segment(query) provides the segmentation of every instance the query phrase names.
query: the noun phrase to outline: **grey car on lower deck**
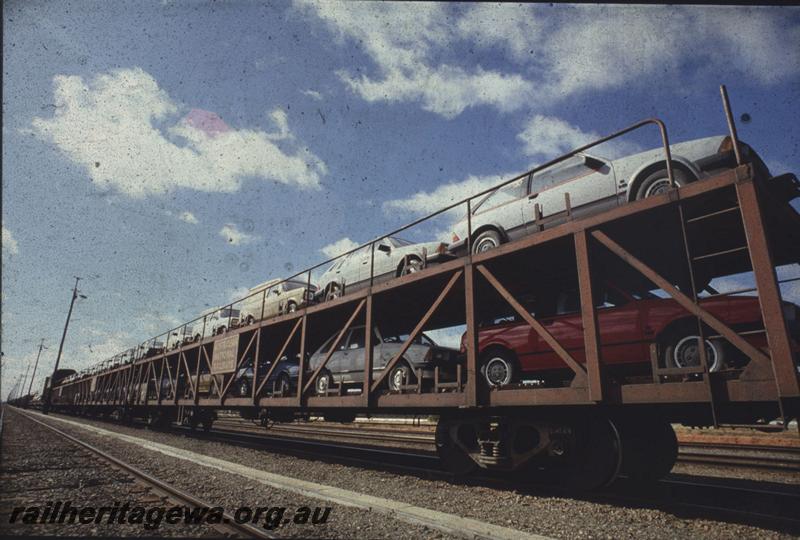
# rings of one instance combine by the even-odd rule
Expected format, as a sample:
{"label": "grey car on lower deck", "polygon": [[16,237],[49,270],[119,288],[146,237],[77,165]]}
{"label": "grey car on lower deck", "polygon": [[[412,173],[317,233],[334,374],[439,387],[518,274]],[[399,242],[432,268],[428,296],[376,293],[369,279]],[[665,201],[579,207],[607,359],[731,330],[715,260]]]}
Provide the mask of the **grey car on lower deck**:
{"label": "grey car on lower deck", "polygon": [[[436,366],[440,367],[440,379],[454,381],[459,359],[459,351],[438,345],[424,333],[420,333],[394,367],[388,377],[388,387],[395,392],[406,381],[411,382],[416,380],[416,375],[421,368],[423,379],[433,379]],[[325,367],[318,376],[314,384],[317,394],[325,394],[332,383],[341,384],[362,384],[364,377],[365,345],[365,326],[357,326],[350,329],[342,338]],[[375,379],[398,352],[409,336],[393,333],[382,334],[378,327],[373,327],[373,371]],[[338,332],[326,341],[309,359],[309,369],[316,370],[324,360],[337,336]]]}

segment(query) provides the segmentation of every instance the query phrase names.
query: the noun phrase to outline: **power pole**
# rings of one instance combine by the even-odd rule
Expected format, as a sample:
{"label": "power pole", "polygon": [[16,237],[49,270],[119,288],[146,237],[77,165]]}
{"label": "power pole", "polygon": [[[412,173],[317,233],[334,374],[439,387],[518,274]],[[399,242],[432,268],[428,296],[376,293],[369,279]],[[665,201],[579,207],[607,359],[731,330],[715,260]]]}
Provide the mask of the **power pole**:
{"label": "power pole", "polygon": [[[45,395],[43,401],[43,413],[47,414],[49,411],[51,403],[52,387],[56,373],[58,369],[62,353],[66,335],[75,300],[79,297],[77,288],[80,277],[75,277],[75,284],[64,328],[61,339],[53,372],[50,379],[50,383],[49,387],[45,389]],[[83,298],[87,298],[83,295],[80,295]]]}
{"label": "power pole", "polygon": [[31,391],[38,365],[38,363],[42,350],[48,348],[43,346],[44,340],[42,337],[40,344],[35,363],[32,376],[29,384],[28,395],[31,395]]}

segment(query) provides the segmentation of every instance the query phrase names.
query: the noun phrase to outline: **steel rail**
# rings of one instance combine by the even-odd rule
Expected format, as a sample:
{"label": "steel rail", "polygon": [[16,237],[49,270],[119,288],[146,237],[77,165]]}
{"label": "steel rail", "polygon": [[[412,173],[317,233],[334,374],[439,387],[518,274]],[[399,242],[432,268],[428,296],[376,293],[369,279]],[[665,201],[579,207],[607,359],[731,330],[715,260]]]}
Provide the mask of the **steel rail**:
{"label": "steel rail", "polygon": [[[725,485],[714,480],[693,480],[676,473],[645,487],[640,483],[632,482],[623,476],[613,485],[600,491],[587,494],[577,494],[560,487],[529,480],[521,480],[516,476],[491,476],[481,475],[458,477],[441,469],[436,454],[413,453],[371,446],[356,446],[328,441],[324,442],[280,436],[214,429],[209,433],[193,432],[187,428],[182,433],[199,439],[260,449],[277,449],[281,453],[302,457],[331,460],[340,463],[367,466],[400,473],[423,474],[427,478],[436,478],[461,484],[531,492],[539,496],[544,495],[576,497],[599,503],[647,505],[655,508],[697,512],[705,512],[743,523],[759,522],[764,526],[800,531],[800,520],[775,513],[771,514],[753,510],[747,505],[743,508],[726,507],[717,502],[723,494],[735,501],[751,501],[755,497],[766,498],[773,502],[782,499],[790,505],[800,502],[798,494],[789,490],[765,489],[734,485]],[[714,491],[718,496],[703,497],[703,491]],[[284,447],[286,441],[302,449]],[[398,462],[411,461],[411,465]]]}
{"label": "steel rail", "polygon": [[[160,480],[96,447],[58,429],[27,414],[19,411],[14,411],[22,416],[46,428],[116,467],[126,474],[132,476],[156,492],[180,504],[196,508],[209,508],[214,507],[196,497]],[[236,533],[247,537],[269,539],[279,537],[266,531],[244,523],[237,523],[233,517],[225,511],[222,524],[209,524],[224,534]]]}
{"label": "steel rail", "polygon": [[[800,501],[800,496],[788,486],[786,490],[748,487],[740,485],[727,485],[716,479],[697,480],[679,473],[645,486],[622,477],[612,486],[597,492],[577,494],[557,486],[521,479],[517,476],[472,476],[459,478],[439,468],[439,458],[433,453],[414,453],[387,448],[317,441],[236,431],[216,430],[206,433],[181,427],[177,430],[183,435],[197,439],[261,450],[274,450],[287,455],[370,467],[393,472],[422,475],[426,478],[435,478],[463,485],[529,492],[538,496],[570,497],[603,504],[632,505],[679,511],[681,515],[690,512],[699,517],[720,516],[727,520],[748,524],[759,523],[766,527],[800,532],[800,521],[795,517],[753,510],[750,505],[757,497],[775,504],[769,508],[781,508],[780,502],[792,507]],[[725,507],[720,502],[725,495],[742,508]]]}

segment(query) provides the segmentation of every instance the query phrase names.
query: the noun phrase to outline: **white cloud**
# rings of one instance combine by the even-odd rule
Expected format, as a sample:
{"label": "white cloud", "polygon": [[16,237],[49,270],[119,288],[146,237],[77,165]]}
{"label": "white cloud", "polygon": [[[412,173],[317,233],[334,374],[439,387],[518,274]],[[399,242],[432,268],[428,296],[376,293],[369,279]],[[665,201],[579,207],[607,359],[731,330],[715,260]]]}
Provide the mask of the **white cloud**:
{"label": "white cloud", "polygon": [[320,251],[326,256],[330,258],[336,257],[359,246],[360,244],[346,237],[344,237],[336,241],[321,248]]}
{"label": "white cloud", "polygon": [[274,124],[278,128],[278,133],[272,134],[268,134],[267,137],[272,140],[280,140],[293,138],[288,125],[288,115],[283,109],[275,109],[269,113],[269,117]]}
{"label": "white cloud", "polygon": [[[315,189],[327,170],[324,163],[307,149],[297,149],[292,153],[287,153],[270,140],[271,135],[259,130],[230,128],[214,113],[194,109],[178,120],[178,115],[187,108],[172,99],[149,74],[139,68],[116,70],[99,75],[87,83],[82,77],[58,75],[54,79],[54,116],[50,118],[34,118],[32,125],[37,136],[53,143],[69,158],[85,168],[94,183],[102,189],[112,189],[135,198],[167,193],[182,188],[212,192],[233,192],[239,189],[243,179],[250,177]],[[280,134],[289,135],[284,116],[283,129]]]}
{"label": "white cloud", "polygon": [[317,91],[309,89],[301,91],[301,93],[310,97],[315,100],[320,101],[324,98],[323,97],[321,93]]}
{"label": "white cloud", "polygon": [[[472,195],[478,193],[515,176],[512,174],[505,175],[470,176],[463,180],[444,184],[431,191],[420,191],[408,197],[386,201],[382,204],[385,212],[397,211],[415,215],[423,215],[432,213]],[[452,214],[466,215],[466,206],[451,209]]]}
{"label": "white cloud", "polygon": [[183,221],[190,224],[197,224],[200,222],[197,218],[193,213],[188,211],[184,211],[177,217]]}
{"label": "white cloud", "polygon": [[515,110],[524,104],[534,90],[533,85],[522,76],[484,69],[479,65],[469,69],[442,62],[438,64],[433,56],[461,38],[448,16],[449,6],[432,3],[345,3],[299,1],[298,5],[322,19],[335,33],[339,39],[358,42],[375,63],[380,74],[377,78],[365,75],[356,76],[345,70],[337,71],[338,76],[355,92],[368,101],[409,102],[420,101],[424,109],[452,119],[469,107],[480,105],[491,105],[502,111]]}
{"label": "white cloud", "polygon": [[10,230],[9,230],[4,226],[2,226],[2,249],[11,255],[15,255],[19,252],[18,248],[18,244],[16,240],[13,236]]}
{"label": "white cloud", "polygon": [[[800,43],[800,25],[785,17],[786,11],[753,7],[613,6],[542,6],[499,4],[450,5],[441,3],[341,3],[298,0],[295,4],[325,22],[340,42],[357,43],[375,65],[374,73],[337,72],[348,87],[369,102],[419,102],[423,108],[451,119],[469,107],[488,105],[506,112],[525,107],[553,105],[581,92],[634,85],[642,89],[651,84],[672,85],[673,90],[686,91],[687,84],[715,73],[737,73],[766,85],[781,81],[800,71],[800,47],[790,45]],[[507,62],[502,71],[482,69],[479,59],[501,52]]]}
{"label": "white cloud", "polygon": [[[575,149],[604,136],[591,131],[586,132],[559,118],[549,116],[535,115],[528,122],[523,130],[517,137],[524,145],[523,151],[525,155],[551,159]],[[612,140],[592,148],[587,152],[610,158],[616,158],[643,150],[638,145],[621,138]]]}
{"label": "white cloud", "polygon": [[219,235],[225,239],[230,245],[240,245],[250,243],[258,239],[258,236],[249,234],[239,230],[235,223],[228,223],[223,226],[219,232]]}

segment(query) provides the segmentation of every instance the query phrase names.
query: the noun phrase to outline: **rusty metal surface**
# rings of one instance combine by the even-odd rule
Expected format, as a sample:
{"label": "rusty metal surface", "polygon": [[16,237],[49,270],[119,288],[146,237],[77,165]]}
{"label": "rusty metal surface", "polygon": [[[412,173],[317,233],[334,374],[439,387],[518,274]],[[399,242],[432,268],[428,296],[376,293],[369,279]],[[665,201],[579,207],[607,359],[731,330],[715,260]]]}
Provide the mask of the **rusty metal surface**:
{"label": "rusty metal surface", "polygon": [[[569,220],[552,228],[537,222],[544,230],[484,253],[472,255],[356,291],[335,300],[231,330],[225,336],[215,336],[114,367],[94,378],[75,381],[63,387],[81,405],[245,407],[375,410],[429,410],[460,407],[557,406],[591,406],[599,404],[723,404],[737,402],[791,402],[800,395],[764,222],[768,208],[763,208],[757,192],[757,183],[768,180],[755,178],[751,167],[743,166],[668,193],[625,205],[597,215]],[[607,380],[599,346],[599,334],[592,279],[597,267],[594,246],[603,246],[634,272],[658,285],[688,311],[750,357],[751,363],[739,379],[713,381],[705,369],[693,373],[701,379],[664,383],[654,374],[647,382],[618,383]],[[622,221],[650,228],[666,216],[682,214],[681,203],[703,203],[734,189],[741,208],[740,216],[730,207],[710,212],[742,223],[747,236],[747,251],[754,271],[769,348],[766,352],[751,345],[729,327],[700,307],[695,290],[688,296],[664,277],[669,272],[632,254],[639,252],[616,237],[616,228]],[[552,388],[526,386],[489,391],[481,386],[477,345],[478,324],[486,290],[495,290],[557,353],[576,375],[571,386]],[[423,391],[421,383],[403,393],[383,393],[381,385],[403,353],[402,349],[374,381],[372,373],[372,325],[391,315],[413,329],[404,346],[408,346],[439,311],[437,322],[466,322],[465,382],[435,384],[435,391]],[[339,340],[363,311],[367,330],[368,349],[361,392],[356,395],[305,396],[326,362],[313,371],[299,370],[297,394],[293,396],[265,396],[262,391],[283,355],[298,350],[305,363],[306,352],[320,340],[320,328],[330,328],[338,320]],[[533,287],[541,269],[529,263],[537,261],[540,251],[551,248],[572,266],[579,287],[586,365],[581,365],[522,305],[515,292],[521,282],[530,278]],[[235,359],[234,369],[210,377],[211,396],[200,395],[200,377],[214,372],[214,349],[225,339],[248,344]],[[254,376],[250,396],[228,396],[237,370],[255,347]],[[394,313],[388,299],[413,298],[417,310],[406,315]],[[276,358],[266,373],[259,373],[257,359],[267,355]],[[685,244],[673,254],[678,261],[691,257]],[[512,272],[516,264],[530,269],[517,275]],[[451,300],[463,289],[464,297]]]}

